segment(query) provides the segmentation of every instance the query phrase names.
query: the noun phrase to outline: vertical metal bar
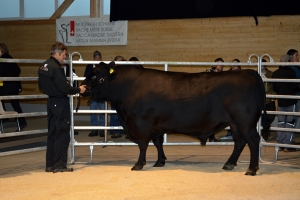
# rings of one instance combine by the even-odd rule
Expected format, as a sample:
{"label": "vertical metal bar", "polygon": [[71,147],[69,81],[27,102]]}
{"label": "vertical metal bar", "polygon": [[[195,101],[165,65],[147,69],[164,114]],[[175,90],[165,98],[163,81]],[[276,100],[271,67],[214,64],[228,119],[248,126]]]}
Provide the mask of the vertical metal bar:
{"label": "vertical metal bar", "polygon": [[[70,95],[69,101],[70,101],[71,118],[70,127],[71,125],[70,134],[71,141],[70,144],[70,162],[73,163],[74,163],[75,155],[75,149],[74,142],[75,144],[74,133],[74,117],[73,100],[73,95]],[[73,68],[72,55],[74,54],[69,54],[69,58],[70,62],[69,69],[70,83],[72,87],[73,85]]]}
{"label": "vertical metal bar", "polygon": [[[263,54],[260,58],[259,56],[258,63],[258,72],[261,77],[262,75],[262,60],[264,57],[268,57],[270,62],[274,62],[273,58],[269,55],[267,54]],[[261,116],[260,118],[257,125],[258,132],[261,137],[261,127],[260,129],[261,125],[261,121],[262,123]]]}
{"label": "vertical metal bar", "polygon": [[165,71],[168,71],[168,63],[165,63],[164,67],[165,65]]}
{"label": "vertical metal bar", "polygon": [[25,8],[24,4],[24,0],[20,0],[20,19],[23,20],[24,18],[24,12]]}
{"label": "vertical metal bar", "polygon": [[[108,140],[108,130],[106,129],[105,129],[104,133],[105,132],[104,134],[105,138],[104,136],[104,142],[107,142]],[[108,115],[106,111],[105,116],[105,124],[104,124],[106,128],[108,126]],[[108,110],[108,105],[106,100],[105,103],[105,110]]]}
{"label": "vertical metal bar", "polygon": [[[167,143],[167,134],[165,132],[164,137],[164,143]],[[164,67],[165,65],[165,71],[168,71],[168,63],[165,63]]]}
{"label": "vertical metal bar", "polygon": [[[257,125],[257,130],[260,136],[261,136],[261,120],[262,122],[261,118],[262,120],[262,116],[261,114],[258,122]],[[257,69],[260,76],[260,78],[262,74],[261,69],[261,63],[262,57],[259,57],[258,61],[258,65]],[[264,89],[265,91],[265,88]]]}

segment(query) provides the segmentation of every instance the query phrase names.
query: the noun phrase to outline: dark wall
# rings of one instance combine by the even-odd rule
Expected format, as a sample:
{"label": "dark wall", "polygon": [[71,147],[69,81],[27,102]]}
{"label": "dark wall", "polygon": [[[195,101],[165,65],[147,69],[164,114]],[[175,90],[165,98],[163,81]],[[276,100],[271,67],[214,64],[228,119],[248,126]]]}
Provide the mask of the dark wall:
{"label": "dark wall", "polygon": [[233,16],[259,16],[282,15],[291,15],[300,14],[300,0],[253,0],[249,1],[241,0],[150,0],[111,0],[111,21],[124,20],[135,20],[158,19],[171,19],[194,18],[228,17]]}

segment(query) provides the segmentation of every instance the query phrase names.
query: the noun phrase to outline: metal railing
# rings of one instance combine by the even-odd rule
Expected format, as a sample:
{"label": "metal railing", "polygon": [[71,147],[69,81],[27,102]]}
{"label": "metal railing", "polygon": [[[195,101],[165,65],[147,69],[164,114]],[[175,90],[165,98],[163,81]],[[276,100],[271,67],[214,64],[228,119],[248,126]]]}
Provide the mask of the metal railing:
{"label": "metal railing", "polygon": [[[107,101],[106,103],[105,110],[78,110],[78,112],[72,108],[74,107],[73,96],[70,96],[71,116],[71,129],[70,133],[71,137],[70,148],[70,163],[88,163],[92,161],[93,146],[110,146],[123,145],[121,146],[137,145],[131,142],[111,142],[107,140],[107,130],[124,129],[121,127],[114,127],[108,126],[107,114],[117,113],[115,110],[108,110]],[[258,55],[252,54],[246,63],[224,62],[214,63],[216,62],[136,62],[120,61],[115,64],[130,64],[134,65],[138,64],[145,65],[162,65],[165,71],[168,71],[168,67],[173,65],[192,66],[216,66],[214,65],[232,66],[237,65],[242,66],[255,67],[261,75],[261,60],[265,57],[269,57],[270,62],[264,62],[264,66],[293,65],[300,66],[300,63],[290,63],[274,62],[271,56],[265,54],[259,57]],[[83,113],[103,113],[106,115],[105,120],[105,126],[74,126],[74,114],[81,114]],[[74,137],[74,130],[86,130],[88,129],[105,130],[105,137],[103,142],[77,142]],[[79,52],[75,52],[70,55],[70,60],[65,63],[70,63],[70,83],[72,84],[74,80],[84,80],[84,77],[72,77],[72,71],[73,65],[82,64],[98,64],[98,61],[83,61]],[[90,160],[86,162],[75,162],[75,146],[90,146]],[[278,148],[280,147],[299,148],[299,145],[286,145],[274,143],[269,143],[261,139],[260,146],[260,153],[259,157],[262,162],[266,162],[261,157],[261,148],[264,146],[275,146],[275,161],[270,162],[272,163],[276,162],[278,158]],[[43,129],[41,130],[27,131],[11,133],[0,134],[0,137],[10,137],[14,136],[35,134],[42,133],[46,133],[48,129]],[[0,100],[15,99],[47,98],[47,96],[39,94],[40,95],[28,95],[6,96],[0,96]],[[37,81],[38,77],[0,77],[0,80],[9,81]],[[1,59],[1,62],[28,63],[41,63],[45,60],[13,59]],[[20,150],[12,152],[8,152],[0,153],[0,156],[11,155],[18,153],[25,153],[35,151],[43,150],[47,147],[42,147],[40,148],[36,148]],[[180,145],[184,146],[191,145],[200,145],[200,142],[167,142],[167,135],[165,134],[164,145]],[[46,111],[39,113],[25,113],[9,116],[9,118],[22,117],[38,116],[47,115]],[[264,82],[295,82],[300,83],[300,80],[296,79],[263,79]],[[267,95],[267,98],[283,98],[300,99],[300,96],[286,95],[288,96],[280,95]],[[268,111],[268,114],[283,114],[287,115],[300,116],[300,112],[293,112],[295,113],[288,112]],[[300,129],[289,129],[285,128],[271,127],[271,131],[287,131],[300,132]],[[207,145],[233,145],[233,142],[208,142]],[[80,55],[80,61],[73,61],[72,57],[76,54]],[[260,121],[257,126],[259,134],[261,134]],[[0,119],[7,118],[7,115],[3,116],[0,115]],[[252,58],[256,58],[257,62],[251,62]],[[148,144],[153,145],[153,142]],[[107,64],[110,61],[106,61]]]}

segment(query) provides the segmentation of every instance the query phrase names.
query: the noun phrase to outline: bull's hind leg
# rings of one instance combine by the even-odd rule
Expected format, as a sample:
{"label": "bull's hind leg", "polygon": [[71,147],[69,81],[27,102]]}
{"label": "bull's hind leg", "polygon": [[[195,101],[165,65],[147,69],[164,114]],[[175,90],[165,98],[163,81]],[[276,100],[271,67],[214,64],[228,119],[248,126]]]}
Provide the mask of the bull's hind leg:
{"label": "bull's hind leg", "polygon": [[131,169],[132,171],[135,170],[141,170],[146,163],[146,151],[149,144],[149,141],[139,141],[138,144],[140,150],[140,154],[137,162]]}
{"label": "bull's hind leg", "polygon": [[246,143],[245,139],[241,136],[241,133],[237,131],[236,127],[235,127],[231,125],[231,130],[233,135],[234,145],[234,149],[231,155],[228,160],[223,167],[224,170],[233,170],[236,165],[237,165],[237,161],[246,144]]}
{"label": "bull's hind leg", "polygon": [[163,146],[163,138],[164,136],[162,135],[153,139],[152,140],[157,149],[158,153],[158,159],[154,165],[153,167],[163,167],[165,164],[165,160],[167,160],[167,159],[164,153]]}
{"label": "bull's hind leg", "polygon": [[245,175],[252,175],[252,176],[256,175],[256,171],[258,170],[258,161],[259,141],[260,139],[258,134],[256,131],[255,127],[251,129],[249,129],[245,127],[239,131],[237,132],[235,128],[231,127],[235,144],[234,145],[234,149],[232,154],[228,160],[225,164],[223,168],[225,170],[232,170],[236,165],[238,159],[246,144],[247,143],[248,143],[250,150],[250,164]]}
{"label": "bull's hind leg", "polygon": [[253,128],[250,132],[250,134],[246,135],[245,134],[246,141],[250,149],[250,162],[249,167],[246,172],[245,175],[250,175],[254,176],[258,170],[259,168],[259,147],[260,137],[255,128]]}

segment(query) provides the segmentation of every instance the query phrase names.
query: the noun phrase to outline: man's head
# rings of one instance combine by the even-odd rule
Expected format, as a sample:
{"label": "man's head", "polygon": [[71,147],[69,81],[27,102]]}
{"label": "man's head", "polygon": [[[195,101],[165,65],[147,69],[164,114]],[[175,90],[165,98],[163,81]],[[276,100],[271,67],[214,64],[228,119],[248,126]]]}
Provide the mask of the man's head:
{"label": "man's head", "polygon": [[8,48],[7,47],[4,43],[0,43],[0,56],[5,53],[9,54]]}
{"label": "man's head", "polygon": [[[230,70],[240,70],[241,68],[241,66],[233,65],[235,66],[231,66]],[[238,59],[233,59],[232,62],[236,63],[240,63],[240,60]]]}
{"label": "man's head", "polygon": [[[219,72],[223,71],[223,65],[216,65],[215,70],[215,72]],[[216,60],[215,58],[215,62],[223,62],[225,61],[221,58],[217,58]]]}
{"label": "man's head", "polygon": [[63,59],[64,61],[67,55],[67,48],[64,44],[60,42],[56,42],[56,43],[52,45],[50,52],[52,57],[56,58],[59,62],[63,62]]}
{"label": "man's head", "polygon": [[114,61],[126,61],[124,57],[122,56],[116,56],[114,59]]}
{"label": "man's head", "polygon": [[299,58],[298,51],[294,49],[290,49],[287,53],[288,56],[289,54],[289,61],[292,62],[299,62]]}
{"label": "man's head", "polygon": [[289,62],[290,58],[291,57],[287,54],[285,54],[281,56],[280,61],[281,62]]}
{"label": "man's head", "polygon": [[139,61],[137,57],[132,57],[128,60],[131,61]]}
{"label": "man's head", "polygon": [[101,61],[102,59],[101,53],[100,52],[96,50],[93,54],[93,60],[96,61]]}
{"label": "man's head", "polygon": [[[266,70],[266,66],[262,64],[261,68],[262,66],[261,70],[264,71]],[[262,59],[262,63],[265,62],[267,62],[266,59]]]}

